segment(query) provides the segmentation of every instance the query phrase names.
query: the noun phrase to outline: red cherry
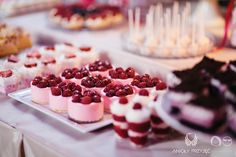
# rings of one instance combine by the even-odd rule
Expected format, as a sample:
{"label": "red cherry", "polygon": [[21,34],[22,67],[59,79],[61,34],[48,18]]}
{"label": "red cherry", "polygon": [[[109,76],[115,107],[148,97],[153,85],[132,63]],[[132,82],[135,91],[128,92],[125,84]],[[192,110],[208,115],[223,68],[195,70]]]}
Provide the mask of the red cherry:
{"label": "red cherry", "polygon": [[129,95],[133,94],[133,89],[130,85],[126,85],[125,84],[124,89],[128,96]]}
{"label": "red cherry", "polygon": [[163,82],[159,82],[161,83],[157,83],[156,88],[156,90],[163,90],[167,88],[166,84]]}
{"label": "red cherry", "polygon": [[54,79],[57,83],[58,84],[62,82],[62,79],[59,77],[57,77]]}
{"label": "red cherry", "polygon": [[141,88],[146,88],[146,82],[142,82],[138,84],[138,87]]}
{"label": "red cherry", "polygon": [[46,78],[51,80],[52,79],[56,78],[57,77],[53,74],[49,74]]}
{"label": "red cherry", "polygon": [[65,89],[62,93],[63,98],[64,97],[68,97],[72,96],[73,93],[72,92],[70,89]]}
{"label": "red cherry", "polygon": [[49,50],[50,50],[54,51],[55,49],[55,47],[53,46],[48,46],[44,49]]}
{"label": "red cherry", "polygon": [[53,87],[49,88],[51,89],[51,94],[55,96],[60,96],[61,94],[61,89],[58,87]]}
{"label": "red cherry", "polygon": [[49,87],[53,87],[57,86],[57,82],[54,80],[50,80],[48,81],[49,83]]}
{"label": "red cherry", "polygon": [[149,96],[149,94],[148,90],[144,89],[142,89],[139,91],[139,95],[144,96]]}
{"label": "red cherry", "polygon": [[36,80],[41,81],[43,78],[41,76],[37,76],[33,79]]}
{"label": "red cherry", "polygon": [[72,53],[67,53],[66,55],[65,53],[65,58],[69,59],[74,58],[76,58],[76,55]]}
{"label": "red cherry", "polygon": [[16,63],[20,61],[19,60],[15,55],[10,55],[7,60],[8,60],[8,62]]}
{"label": "red cherry", "polygon": [[128,99],[125,97],[120,97],[119,102],[120,104],[124,104],[122,105],[128,104]]}
{"label": "red cherry", "polygon": [[119,74],[119,78],[122,79],[127,79],[128,78],[125,72],[123,72]]}
{"label": "red cherry", "polygon": [[0,77],[6,78],[12,76],[13,74],[12,70],[7,70],[5,71],[0,71]]}
{"label": "red cherry", "polygon": [[78,94],[74,94],[72,97],[72,102],[77,103],[79,103],[81,100],[81,96]]}
{"label": "red cherry", "polygon": [[133,107],[134,110],[141,110],[142,109],[142,105],[139,103],[135,103]]}
{"label": "red cherry", "polygon": [[117,91],[116,91],[115,95],[119,97],[127,95],[126,94],[126,92],[124,90],[120,89]]}
{"label": "red cherry", "polygon": [[74,77],[72,73],[68,73],[65,75],[65,79],[72,79]]}
{"label": "red cherry", "polygon": [[81,103],[84,104],[90,104],[92,102],[92,98],[89,96],[85,96],[81,98]]}
{"label": "red cherry", "polygon": [[101,96],[97,95],[94,95],[92,99],[93,102],[97,103],[101,102]]}
{"label": "red cherry", "polygon": [[37,85],[39,82],[39,80],[33,80],[32,83],[32,85],[37,86]]}
{"label": "red cherry", "polygon": [[58,87],[61,88],[65,86],[66,86],[66,82],[62,82],[58,84]]}
{"label": "red cherry", "polygon": [[135,70],[132,68],[130,67],[126,69],[126,72],[129,78],[133,78],[135,75]]}
{"label": "red cherry", "polygon": [[37,85],[38,88],[45,88],[49,86],[47,85],[49,85],[47,80],[43,80],[39,81],[39,83]]}

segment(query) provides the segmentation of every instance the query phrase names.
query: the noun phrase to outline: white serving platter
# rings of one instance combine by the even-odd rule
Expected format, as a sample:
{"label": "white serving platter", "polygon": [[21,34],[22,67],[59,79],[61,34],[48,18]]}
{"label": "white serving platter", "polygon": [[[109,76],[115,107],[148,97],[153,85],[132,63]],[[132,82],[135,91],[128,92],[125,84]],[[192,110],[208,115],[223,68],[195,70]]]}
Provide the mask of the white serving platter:
{"label": "white serving platter", "polygon": [[76,123],[68,119],[68,115],[66,114],[61,114],[51,111],[47,105],[40,105],[31,101],[31,97],[30,88],[25,89],[21,90],[8,94],[8,96],[22,103],[22,105],[26,105],[50,117],[63,123],[69,127],[74,129],[80,132],[85,133],[93,131],[101,128],[108,125],[112,124],[112,119],[111,114],[107,113],[105,113],[103,119],[100,121],[92,123]]}
{"label": "white serving platter", "polygon": [[156,110],[158,114],[162,119],[163,121],[174,129],[185,135],[190,134],[188,133],[194,134],[196,135],[199,140],[200,138],[200,140],[208,143],[211,142],[212,138],[217,137],[218,137],[221,139],[222,139],[226,136],[231,137],[234,145],[236,144],[235,138],[234,140],[233,136],[226,132],[227,133],[217,134],[213,134],[207,133],[194,129],[183,124],[178,120],[178,118],[170,113],[171,109],[171,107],[169,103],[167,102],[165,97],[166,93],[165,93],[162,98],[163,99],[159,99],[159,100],[155,106],[156,106]]}

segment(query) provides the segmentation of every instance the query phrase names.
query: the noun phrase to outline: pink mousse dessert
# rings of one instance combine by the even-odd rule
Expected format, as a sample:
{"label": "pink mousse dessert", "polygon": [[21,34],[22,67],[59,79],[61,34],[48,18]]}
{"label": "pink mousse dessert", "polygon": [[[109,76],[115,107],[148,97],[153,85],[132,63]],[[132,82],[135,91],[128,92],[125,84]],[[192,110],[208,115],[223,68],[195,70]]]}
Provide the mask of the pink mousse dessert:
{"label": "pink mousse dessert", "polygon": [[119,100],[114,101],[111,105],[111,111],[113,119],[113,127],[116,133],[116,137],[119,139],[129,138],[128,137],[128,124],[125,117],[129,107],[130,107],[130,104],[127,98],[125,97],[120,97]]}
{"label": "pink mousse dessert", "polygon": [[41,75],[41,71],[42,73],[40,65],[36,62],[30,62],[32,61],[28,62],[24,63],[24,64],[19,70],[21,74],[21,88],[29,87],[31,82],[34,78],[36,76]]}
{"label": "pink mousse dessert", "polygon": [[73,53],[70,52],[66,53],[62,55],[61,56],[59,59],[59,61],[61,65],[61,69],[63,70],[69,68],[79,67],[80,65],[80,58],[74,53]]}
{"label": "pink mousse dessert", "polygon": [[10,69],[16,69],[20,67],[21,65],[22,67],[22,63],[18,57],[14,55],[10,55],[5,61],[3,65],[5,68]]}
{"label": "pink mousse dessert", "polygon": [[38,76],[34,78],[31,84],[31,98],[33,102],[43,105],[48,105],[49,101],[49,97],[50,87],[54,87],[58,85],[61,81],[61,79],[60,78],[55,76],[56,75],[48,75],[48,76],[43,78],[43,77]]}
{"label": "pink mousse dessert", "polygon": [[56,59],[52,57],[46,57],[48,58],[44,58],[41,63],[42,63],[41,66],[42,64],[41,68],[42,66],[42,75],[45,76],[46,76],[53,73],[53,74],[58,75],[60,71],[60,68],[58,64],[57,63]]}
{"label": "pink mousse dessert", "polygon": [[91,74],[95,76],[96,75],[101,75],[105,77],[108,77],[109,75],[109,70],[113,69],[113,68],[110,62],[106,61],[102,61],[98,60],[99,61],[95,61],[95,62],[88,65],[88,68]]}
{"label": "pink mousse dessert", "polygon": [[69,119],[71,119],[73,121],[80,123],[87,123],[96,122],[102,119],[104,114],[104,104],[103,104],[101,96],[96,92],[92,91],[85,91],[83,94],[75,93],[69,101],[68,104],[68,111]]}
{"label": "pink mousse dessert", "polygon": [[145,75],[136,75],[131,83],[131,84],[134,88],[136,93],[140,92],[138,91],[142,89],[146,89],[150,92],[148,93],[151,93],[152,89],[156,87],[157,83],[161,82],[160,81],[160,79],[156,77],[152,77],[148,74],[143,74]]}
{"label": "pink mousse dessert", "polygon": [[37,50],[36,49],[34,50],[30,51],[32,52],[27,53],[26,58],[28,60],[36,62],[40,60],[42,57],[41,53]]}
{"label": "pink mousse dessert", "polygon": [[113,80],[116,84],[121,84],[125,85],[127,84],[131,84],[131,82],[132,82],[135,75],[135,71],[132,67],[131,69],[130,67],[125,70],[123,68],[119,67],[118,68],[110,70],[109,71],[109,75]]}
{"label": "pink mousse dessert", "polygon": [[71,97],[73,94],[74,93],[81,93],[81,89],[82,90],[80,86],[75,84],[76,83],[68,83],[62,82],[56,87],[51,87],[51,92],[49,94],[49,105],[50,109],[56,112],[61,113],[66,113],[68,109],[68,102]]}
{"label": "pink mousse dessert", "polygon": [[124,96],[128,98],[129,99],[131,98],[134,92],[132,87],[131,85],[127,85],[115,84],[111,83],[105,87],[102,93],[104,101],[105,110],[106,112],[110,112],[110,106],[112,102],[119,99],[119,97],[123,97]]}
{"label": "pink mousse dessert", "polygon": [[140,147],[144,146],[146,144],[150,127],[150,111],[145,107],[144,107],[139,103],[135,103],[132,108],[128,110],[126,115],[126,119],[128,123],[128,134],[131,141],[132,145]]}
{"label": "pink mousse dessert", "polygon": [[6,94],[16,91],[18,89],[19,79],[18,77],[13,70],[0,70],[0,92],[4,94]]}
{"label": "pink mousse dessert", "polygon": [[83,87],[88,89],[93,90],[99,93],[100,95],[102,92],[102,91],[107,85],[111,83],[111,80],[106,77],[104,77],[101,75],[98,75],[94,76],[89,76],[83,79],[82,78],[81,84]]}

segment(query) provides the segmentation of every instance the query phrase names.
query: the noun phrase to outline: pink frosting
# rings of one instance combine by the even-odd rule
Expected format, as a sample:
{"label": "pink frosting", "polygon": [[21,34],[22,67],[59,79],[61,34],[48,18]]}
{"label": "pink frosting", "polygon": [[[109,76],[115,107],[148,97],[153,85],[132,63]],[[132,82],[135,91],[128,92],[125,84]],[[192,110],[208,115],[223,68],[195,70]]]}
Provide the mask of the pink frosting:
{"label": "pink frosting", "polygon": [[49,96],[50,88],[46,87],[48,88],[38,88],[37,86],[31,85],[31,98],[33,102],[34,100],[34,102],[39,104],[46,105],[49,103]]}
{"label": "pink frosting", "polygon": [[103,116],[104,112],[104,104],[102,103],[93,103],[86,105],[79,103],[75,103],[71,101],[71,98],[68,103],[68,113],[70,118],[76,121],[81,122],[92,122],[100,120]]}
{"label": "pink frosting", "polygon": [[70,97],[54,96],[50,93],[49,96],[49,105],[50,109],[54,110],[52,111],[61,112],[67,112],[68,105],[68,101]]}
{"label": "pink frosting", "polygon": [[133,79],[129,78],[127,79],[113,79],[113,82],[116,84],[120,84],[124,85],[131,84],[131,83]]}
{"label": "pink frosting", "polygon": [[104,77],[108,77],[109,76],[108,71],[108,70],[104,71],[90,71],[92,75],[93,76],[100,75]]}

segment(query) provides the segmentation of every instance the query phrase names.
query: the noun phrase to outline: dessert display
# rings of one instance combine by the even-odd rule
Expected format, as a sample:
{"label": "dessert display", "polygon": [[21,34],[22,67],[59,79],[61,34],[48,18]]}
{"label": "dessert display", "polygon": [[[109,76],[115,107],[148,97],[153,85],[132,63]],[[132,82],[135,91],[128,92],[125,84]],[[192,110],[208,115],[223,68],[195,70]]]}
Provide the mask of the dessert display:
{"label": "dessert display", "polygon": [[141,18],[140,20],[141,12],[139,8],[135,9],[135,11],[129,10],[128,16],[129,20],[129,31],[123,35],[123,47],[127,50],[142,55],[151,57],[168,58],[183,58],[203,55],[211,50],[213,46],[213,42],[206,34],[204,20],[203,22],[202,17],[198,17],[197,22],[195,21],[190,22],[191,20],[190,14],[191,12],[191,8],[190,3],[187,3],[185,7],[180,10],[179,7],[179,3],[176,2],[172,7],[164,10],[162,4],[158,4],[157,6],[151,6],[146,16],[146,20],[143,27],[140,26]]}
{"label": "dessert display", "polygon": [[8,69],[1,69],[0,72],[0,91],[1,93],[6,94],[14,91],[18,89],[18,85],[19,85],[18,83],[20,78],[19,77],[15,71]]}
{"label": "dessert display", "polygon": [[61,78],[56,76],[52,74],[46,77],[42,77],[38,76],[34,78],[31,84],[31,97],[32,101],[38,104],[45,105],[49,103],[49,97],[50,87],[54,87],[61,82]]}
{"label": "dessert display", "polygon": [[98,29],[102,29],[115,25],[120,24],[123,20],[124,18],[122,13],[121,12],[119,7],[107,5],[101,5],[85,6],[78,3],[73,3],[75,4],[65,5],[60,5],[51,10],[49,16],[50,20],[56,25],[65,29],[73,30],[77,30],[83,28],[87,28],[93,30]]}
{"label": "dessert display", "polygon": [[3,23],[0,23],[0,57],[8,56],[9,55],[13,54],[17,54],[21,51],[32,46],[31,38],[30,37],[28,33],[21,28],[19,27],[13,27]]}
{"label": "dessert display", "polygon": [[118,68],[110,70],[109,72],[109,76],[117,83],[115,84],[131,84],[132,81],[135,76],[136,73],[134,69],[130,67],[124,70],[123,68],[119,67]]}
{"label": "dessert display", "polygon": [[87,90],[82,93],[77,93],[73,94],[72,99],[69,100],[68,105],[68,111],[69,119],[79,123],[83,122],[89,123],[98,121],[102,119],[104,112],[104,105],[101,96],[95,91],[91,91]]}
{"label": "dessert display", "polygon": [[[172,86],[165,96],[164,102],[171,106],[171,114],[175,116],[181,123],[189,127],[208,133],[219,133],[226,132],[228,128],[234,132],[233,127],[234,120],[235,114],[234,109],[235,95],[234,86],[236,78],[235,75],[235,70],[233,72],[234,62],[227,63],[221,62],[205,57],[204,57],[202,61],[193,67],[191,70],[189,69],[181,71],[176,71],[171,74],[168,79],[168,84]],[[193,76],[199,76],[197,77],[191,77]]]}
{"label": "dessert display", "polygon": [[[19,56],[11,55],[4,61],[2,65],[5,69],[9,69],[14,70],[17,75],[20,79],[17,83],[19,84],[15,90],[30,87],[30,83],[35,76],[46,76],[52,74],[58,76],[63,70],[67,71],[63,73],[62,79],[65,79],[65,73],[69,73],[66,77],[67,80],[74,78],[73,79],[74,82],[78,82],[79,84],[83,77],[89,76],[89,70],[85,70],[86,68],[79,70],[78,69],[83,65],[93,62],[98,59],[99,56],[95,49],[91,47],[77,47],[67,43],[62,44],[58,44],[50,46],[45,46],[37,47],[33,48],[26,53]],[[75,66],[75,72],[71,74],[71,72],[64,70],[70,68],[73,69]]]}
{"label": "dessert display", "polygon": [[106,61],[102,61],[98,60],[99,61],[95,61],[95,62],[88,65],[88,68],[91,74],[94,75],[101,75],[105,77],[108,77],[109,75],[109,70],[111,70],[113,68],[110,62]]}

